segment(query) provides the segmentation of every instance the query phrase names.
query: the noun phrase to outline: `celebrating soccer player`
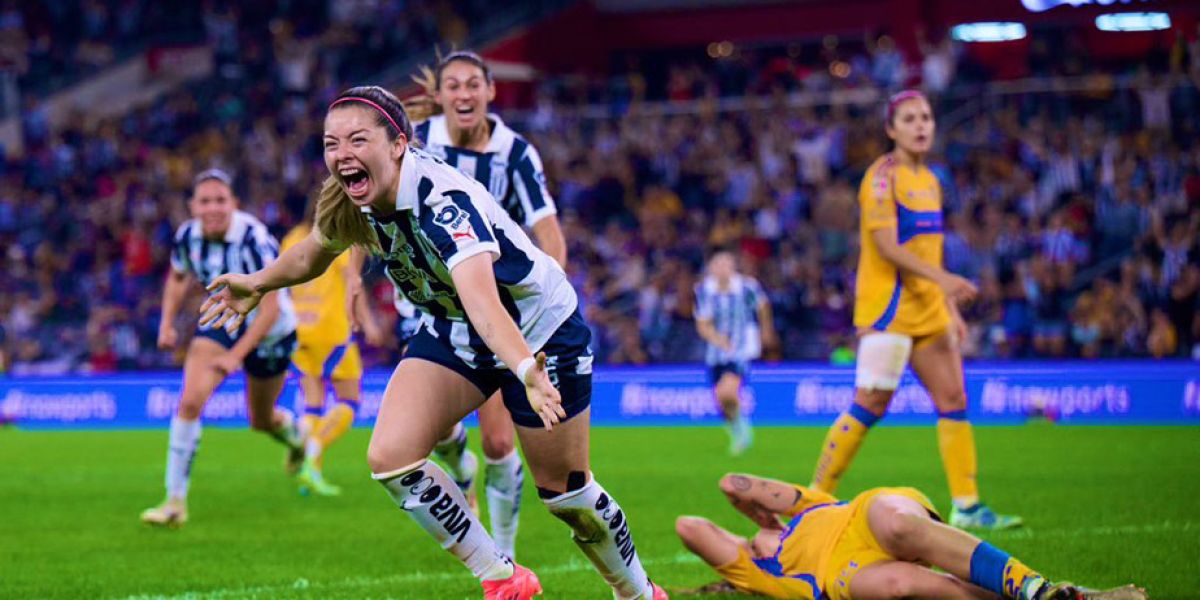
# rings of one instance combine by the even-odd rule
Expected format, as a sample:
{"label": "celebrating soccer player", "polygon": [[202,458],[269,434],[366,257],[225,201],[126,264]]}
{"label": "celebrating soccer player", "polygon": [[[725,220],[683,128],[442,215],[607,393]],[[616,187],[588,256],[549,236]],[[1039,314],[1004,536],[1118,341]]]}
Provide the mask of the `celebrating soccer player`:
{"label": "celebrating soccer player", "polygon": [[[425,68],[418,80],[426,94],[411,102],[410,118],[422,122],[414,127],[415,134],[426,150],[485,186],[512,219],[532,233],[540,249],[565,268],[566,248],[553,199],[546,188],[542,164],[535,148],[487,109],[496,92],[490,69],[474,52],[457,51],[443,58],[432,68]],[[501,397],[498,391],[478,410],[483,453],[485,458],[485,487],[493,537],[507,556],[514,557],[523,475],[520,457],[515,448],[514,429]],[[435,447],[435,454],[446,466],[474,508],[477,459],[466,447],[466,432],[460,422]],[[428,118],[418,113],[433,112]]]}
{"label": "celebrating soccer player", "polygon": [[[296,340],[296,321],[287,291],[266,293],[257,307],[235,328],[229,330],[201,323],[189,345],[184,366],[184,383],[177,414],[171,419],[166,470],[166,501],[143,512],[140,519],[148,524],[178,527],[188,520],[187,499],[191,469],[200,439],[202,409],[214,390],[232,373],[244,368],[251,428],[268,434],[288,447],[288,470],[295,471],[303,458],[302,440],[291,412],[276,407]],[[263,224],[248,213],[238,210],[230,176],[220,169],[210,169],[195,176],[189,207],[192,217],[178,229],[164,292],[158,344],[163,350],[175,347],[178,336],[173,324],[193,278],[207,286],[225,273],[252,273],[274,262],[278,246]]]}
{"label": "celebrating soccer player", "polygon": [[591,335],[578,310],[578,300],[561,267],[534,244],[481,185],[439,159],[408,145],[414,131],[403,108],[394,95],[378,87],[353,87],[331,103],[325,118],[324,155],[330,174],[322,189],[314,231],[265,269],[248,275],[227,275],[212,281],[203,321],[235,328],[267,292],[313,279],[353,244],[382,256],[389,279],[423,313],[424,327],[410,342],[385,391],[368,452],[369,468],[399,507],[482,581],[486,598],[529,598],[542,590],[534,572],[511,562],[481,525],[452,477],[427,458],[442,435],[499,389],[514,422],[540,496],[551,513],[569,525],[575,541],[619,598],[666,598],[666,593],[648,579],[636,552],[626,514],[591,474],[588,453],[592,357],[587,345]]}
{"label": "celebrating soccer player", "polygon": [[999,529],[1021,525],[1021,518],[997,514],[980,501],[976,479],[976,448],[972,428],[966,417],[967,400],[963,380],[962,358],[958,346],[967,330],[956,304],[972,300],[978,291],[972,283],[943,269],[942,200],[939,182],[924,162],[933,142],[935,124],[930,104],[920,92],[906,91],[892,96],[886,107],[884,128],[896,147],[869,167],[860,186],[860,253],[857,276],[854,322],[859,334],[855,384],[856,392],[852,406],[835,421],[824,441],[811,486],[832,494],[872,425],[884,415],[908,363],[929,393],[938,411],[937,437],[953,503],[950,523],[956,526]]}

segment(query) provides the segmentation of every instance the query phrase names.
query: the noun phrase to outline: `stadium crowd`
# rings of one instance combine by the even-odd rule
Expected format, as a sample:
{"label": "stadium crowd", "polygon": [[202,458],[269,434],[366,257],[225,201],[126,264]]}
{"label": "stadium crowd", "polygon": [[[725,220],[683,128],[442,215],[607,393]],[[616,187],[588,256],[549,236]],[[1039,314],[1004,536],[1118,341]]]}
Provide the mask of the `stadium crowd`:
{"label": "stadium crowd", "polygon": [[[887,149],[877,102],[789,103],[787,93],[893,89],[919,79],[935,96],[943,116],[956,109],[955,90],[988,79],[950,41],[923,45],[923,54],[905,74],[905,58],[886,37],[850,50],[829,42],[796,50],[737,52],[720,60],[637,64],[597,85],[579,77],[554,77],[539,87],[535,108],[508,119],[540,149],[570,247],[570,272],[595,333],[594,347],[602,363],[697,361],[701,349],[692,320],[692,292],[706,248],[736,246],[745,271],[761,279],[771,299],[781,342],[769,358],[846,360],[853,345],[851,318],[857,238],[857,183],[868,164]],[[465,39],[480,4],[414,0],[429,7],[369,22],[332,18],[329,30],[319,30],[289,3],[254,18],[212,2],[201,17],[218,59],[235,65],[118,119],[92,123],[80,117],[61,129],[48,128],[35,101],[24,107],[26,156],[7,159],[0,181],[0,317],[0,341],[16,374],[168,367],[178,359],[154,348],[162,281],[174,228],[185,219],[189,177],[200,168],[219,164],[235,172],[241,204],[282,236],[302,213],[308,194],[324,175],[319,138],[320,114],[344,83],[367,75],[362,69],[399,48]],[[978,282],[981,296],[969,310],[968,357],[1200,356],[1200,144],[1195,144],[1200,97],[1188,66],[1200,67],[1200,43],[1194,42],[1153,69],[1074,73],[1030,71],[1039,75],[1092,74],[1104,83],[1085,92],[999,96],[940,129],[939,173],[946,197],[946,266]],[[772,99],[764,108],[716,110],[715,98],[750,95]],[[395,321],[389,288],[376,273],[371,288],[381,314]],[[353,45],[349,31],[374,33],[369,44]],[[577,109],[581,103],[599,103],[602,115]]]}

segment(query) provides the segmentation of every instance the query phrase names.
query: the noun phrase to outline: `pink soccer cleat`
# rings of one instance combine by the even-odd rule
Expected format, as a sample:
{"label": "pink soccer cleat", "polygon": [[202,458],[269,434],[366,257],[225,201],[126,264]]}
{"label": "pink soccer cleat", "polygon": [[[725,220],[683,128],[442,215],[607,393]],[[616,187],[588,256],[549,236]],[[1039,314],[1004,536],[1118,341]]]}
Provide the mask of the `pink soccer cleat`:
{"label": "pink soccer cleat", "polygon": [[653,593],[653,600],[669,600],[669,597],[667,593],[663,588],[656,584],[652,583]]}
{"label": "pink soccer cleat", "polygon": [[482,581],[485,600],[527,600],[542,594],[542,587],[536,575],[530,570],[520,565],[514,563],[514,574],[508,578],[503,580]]}

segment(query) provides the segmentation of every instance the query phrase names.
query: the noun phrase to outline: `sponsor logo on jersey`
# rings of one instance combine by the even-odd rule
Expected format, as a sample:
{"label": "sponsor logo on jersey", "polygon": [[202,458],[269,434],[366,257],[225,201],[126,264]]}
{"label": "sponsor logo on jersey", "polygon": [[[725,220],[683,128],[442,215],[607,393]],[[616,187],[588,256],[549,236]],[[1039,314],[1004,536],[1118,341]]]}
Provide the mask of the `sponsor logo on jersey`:
{"label": "sponsor logo on jersey", "polygon": [[457,242],[477,239],[476,235],[470,223],[468,214],[454,206],[444,206],[433,220],[450,234],[453,241]]}

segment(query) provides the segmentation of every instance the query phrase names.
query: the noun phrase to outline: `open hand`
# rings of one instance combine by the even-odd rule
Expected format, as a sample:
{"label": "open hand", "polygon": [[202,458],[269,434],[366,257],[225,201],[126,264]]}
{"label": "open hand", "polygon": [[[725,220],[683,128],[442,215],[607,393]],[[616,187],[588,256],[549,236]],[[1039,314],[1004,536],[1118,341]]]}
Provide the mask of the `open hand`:
{"label": "open hand", "polygon": [[247,314],[257,306],[264,295],[254,287],[252,276],[237,274],[226,274],[216,278],[206,289],[212,294],[203,304],[200,309],[201,316],[199,322],[200,326],[223,327],[230,332],[236,331],[244,321]]}
{"label": "open hand", "polygon": [[566,413],[561,404],[561,396],[559,392],[552,384],[545,368],[546,356],[544,352],[540,352],[536,357],[536,364],[526,372],[524,384],[527,398],[531,406],[541,419],[547,431],[552,430],[553,426],[566,418]]}

